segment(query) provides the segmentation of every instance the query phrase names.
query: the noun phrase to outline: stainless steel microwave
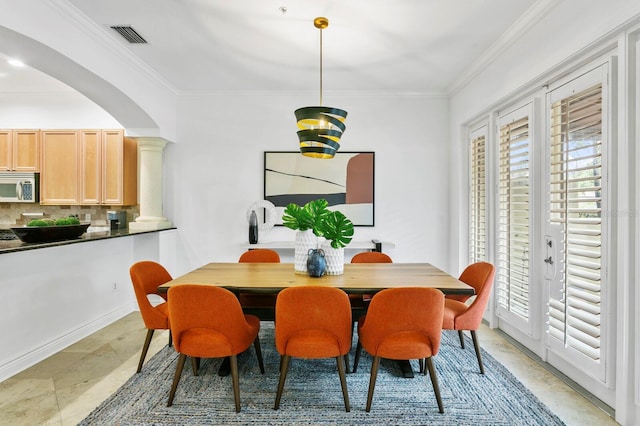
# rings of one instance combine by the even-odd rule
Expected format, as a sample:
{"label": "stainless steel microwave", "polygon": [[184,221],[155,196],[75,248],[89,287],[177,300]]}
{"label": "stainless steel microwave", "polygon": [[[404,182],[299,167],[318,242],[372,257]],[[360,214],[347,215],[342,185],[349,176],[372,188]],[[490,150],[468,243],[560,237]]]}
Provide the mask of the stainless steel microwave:
{"label": "stainless steel microwave", "polygon": [[34,173],[0,172],[0,202],[21,203],[32,203],[39,202],[39,173]]}

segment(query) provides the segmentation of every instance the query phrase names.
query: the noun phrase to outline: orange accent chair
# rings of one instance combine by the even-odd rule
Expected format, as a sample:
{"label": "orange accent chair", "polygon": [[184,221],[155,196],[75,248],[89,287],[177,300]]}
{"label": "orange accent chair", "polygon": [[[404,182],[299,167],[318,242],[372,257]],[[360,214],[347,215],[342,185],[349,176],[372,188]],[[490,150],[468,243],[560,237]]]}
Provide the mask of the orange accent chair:
{"label": "orange accent chair", "polygon": [[343,363],[351,347],[351,313],[349,299],[345,292],[337,288],[317,286],[304,286],[287,288],[281,291],[277,298],[275,316],[275,337],[276,349],[282,356],[281,361],[280,376],[274,408],[276,411],[279,407],[291,357],[306,358],[313,359],[335,357],[339,374],[346,412],[351,411],[345,374],[345,367]]}
{"label": "orange accent chair", "polygon": [[[146,328],[148,329],[138,366],[136,373],[141,371],[146,356],[155,330],[165,330],[169,329],[168,307],[165,294],[158,294],[157,287],[173,279],[162,265],[152,261],[140,261],[131,266],[130,271],[130,275],[138,305]],[[150,294],[158,295],[166,301],[154,307],[150,302],[148,298]],[[169,346],[171,346],[171,333],[169,336]]]}
{"label": "orange accent chair", "polygon": [[[259,338],[260,321],[256,316],[243,314],[241,307],[235,295],[229,290],[219,287],[189,284],[170,287],[168,294],[169,316],[176,351],[180,354],[167,406],[172,405],[187,355],[196,359],[230,357],[231,371],[236,412],[240,412],[240,400],[237,355],[244,352],[253,342],[258,360],[261,373],[264,374],[264,367]],[[198,373],[194,366],[194,372]]]}
{"label": "orange accent chair", "polygon": [[459,335],[461,346],[464,350],[464,339],[463,330],[469,330],[471,334],[481,374],[484,374],[484,370],[478,338],[476,332],[480,325],[488,302],[495,274],[495,268],[492,264],[485,262],[478,262],[467,266],[460,276],[459,280],[471,286],[475,289],[476,296],[471,304],[464,303],[472,296],[460,295],[447,295],[445,299],[445,307],[443,321],[443,329],[450,330],[457,330]]}
{"label": "orange accent chair", "polygon": [[[369,303],[372,297],[372,294],[350,294],[349,296],[352,308],[353,321],[355,322],[357,318],[365,314]],[[351,260],[351,263],[393,263],[392,258],[386,254],[381,252],[362,252],[354,255]]]}
{"label": "orange accent chair", "polygon": [[431,288],[404,287],[382,290],[373,296],[367,314],[358,320],[358,330],[359,336],[354,363],[353,372],[356,373],[362,347],[373,357],[366,409],[368,413],[371,408],[380,359],[384,358],[396,360],[425,359],[429,372],[440,413],[444,413],[438,382],[432,359],[438,352],[440,344],[444,306],[444,296],[441,291]]}
{"label": "orange accent chair", "polygon": [[[258,316],[261,320],[270,321],[274,319],[276,295],[270,294],[239,293],[238,298],[245,313],[252,314]],[[244,263],[280,263],[280,256],[276,251],[269,249],[251,249],[243,253],[237,262]]]}
{"label": "orange accent chair", "polygon": [[350,263],[393,263],[391,257],[384,253],[380,252],[362,252],[353,256]]}

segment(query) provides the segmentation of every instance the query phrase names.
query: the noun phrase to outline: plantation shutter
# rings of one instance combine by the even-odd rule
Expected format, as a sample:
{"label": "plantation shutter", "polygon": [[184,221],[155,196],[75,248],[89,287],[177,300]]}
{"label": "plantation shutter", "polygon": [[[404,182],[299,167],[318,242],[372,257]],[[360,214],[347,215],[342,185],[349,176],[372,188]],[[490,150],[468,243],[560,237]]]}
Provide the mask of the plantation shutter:
{"label": "plantation shutter", "polygon": [[499,181],[498,196],[499,202],[497,238],[496,300],[499,316],[508,315],[527,322],[529,318],[529,254],[530,232],[530,146],[529,107],[524,107],[506,116],[499,119],[499,137],[500,143],[499,166]]}
{"label": "plantation shutter", "polygon": [[556,267],[560,276],[561,291],[557,298],[551,297],[549,305],[549,335],[560,341],[565,348],[571,348],[598,363],[602,356],[601,347],[602,240],[603,165],[602,156],[603,96],[602,83],[598,83],[585,90],[564,97],[551,103],[550,156],[549,215],[550,223],[559,227],[562,241],[558,241],[559,247]]}
{"label": "plantation shutter", "polygon": [[474,263],[480,261],[484,261],[488,258],[486,253],[487,233],[486,202],[486,126],[481,131],[471,135],[470,142],[470,189],[469,193],[470,197],[470,231],[469,252],[470,263]]}

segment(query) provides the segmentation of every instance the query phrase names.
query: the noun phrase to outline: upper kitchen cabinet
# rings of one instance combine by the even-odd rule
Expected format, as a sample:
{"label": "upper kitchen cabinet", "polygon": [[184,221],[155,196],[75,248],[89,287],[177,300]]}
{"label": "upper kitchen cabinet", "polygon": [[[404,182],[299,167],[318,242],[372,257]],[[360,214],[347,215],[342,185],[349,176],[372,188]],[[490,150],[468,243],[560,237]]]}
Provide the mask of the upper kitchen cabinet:
{"label": "upper kitchen cabinet", "polygon": [[81,165],[81,205],[137,205],[137,145],[134,139],[124,138],[122,130],[82,130],[80,159]]}
{"label": "upper kitchen cabinet", "polygon": [[80,131],[74,130],[41,130],[41,155],[40,198],[40,204],[47,205],[75,205],[80,204],[80,155]]}
{"label": "upper kitchen cabinet", "polygon": [[0,171],[36,172],[40,171],[40,130],[4,129],[0,131]]}

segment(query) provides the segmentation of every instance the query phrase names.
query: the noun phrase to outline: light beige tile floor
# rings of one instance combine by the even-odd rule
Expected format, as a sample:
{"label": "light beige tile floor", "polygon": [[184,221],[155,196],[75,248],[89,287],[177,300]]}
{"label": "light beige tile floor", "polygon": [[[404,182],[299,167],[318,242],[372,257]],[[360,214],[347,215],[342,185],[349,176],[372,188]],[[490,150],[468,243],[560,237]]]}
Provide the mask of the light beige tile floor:
{"label": "light beige tile floor", "polygon": [[[131,314],[49,358],[5,381],[0,384],[0,425],[75,425],[135,373],[142,343],[146,332],[138,312]],[[501,362],[569,426],[612,425],[618,424],[603,411],[546,370],[498,334],[484,326],[479,332],[482,347]],[[168,331],[157,331],[155,335],[147,360],[168,342]]]}

